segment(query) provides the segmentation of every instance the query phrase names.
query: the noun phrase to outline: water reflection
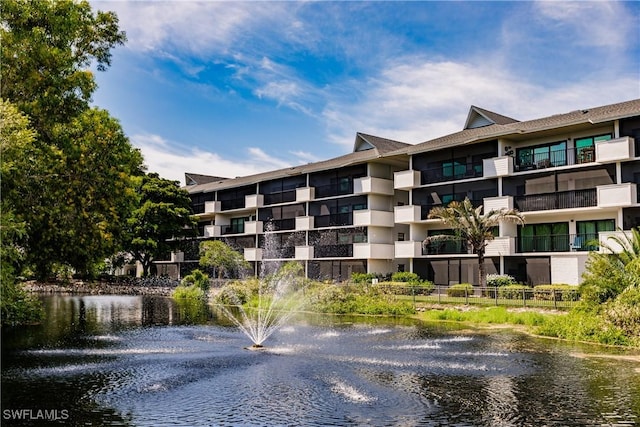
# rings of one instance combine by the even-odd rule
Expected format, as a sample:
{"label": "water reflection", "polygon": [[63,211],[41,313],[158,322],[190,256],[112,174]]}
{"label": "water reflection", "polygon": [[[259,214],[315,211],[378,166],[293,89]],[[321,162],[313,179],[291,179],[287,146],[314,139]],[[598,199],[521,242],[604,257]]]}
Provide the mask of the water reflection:
{"label": "water reflection", "polygon": [[[485,425],[489,426],[554,425],[634,425],[640,413],[640,375],[636,361],[589,357],[603,348],[541,340],[505,331],[488,334],[441,325],[425,325],[406,319],[370,319],[323,316],[301,316],[271,338],[264,352],[245,351],[246,337],[214,310],[200,304],[176,304],[170,299],[158,297],[90,296],[44,298],[48,321],[40,326],[3,330],[2,408],[69,409],[68,425],[307,425]],[[3,425],[13,425],[16,421],[3,419]]]}

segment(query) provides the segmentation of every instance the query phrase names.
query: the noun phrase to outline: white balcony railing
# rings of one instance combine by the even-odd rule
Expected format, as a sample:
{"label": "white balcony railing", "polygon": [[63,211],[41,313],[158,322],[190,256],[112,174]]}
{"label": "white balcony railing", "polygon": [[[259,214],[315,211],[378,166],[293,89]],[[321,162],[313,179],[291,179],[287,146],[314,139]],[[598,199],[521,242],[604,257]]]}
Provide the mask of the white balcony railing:
{"label": "white balcony railing", "polygon": [[374,177],[363,177],[354,179],[354,194],[371,194],[390,195],[388,196],[394,195],[394,182],[391,180]]}
{"label": "white balcony railing", "polygon": [[244,257],[246,261],[261,261],[262,259],[262,249],[260,248],[244,248]]}
{"label": "white balcony railing", "polygon": [[413,205],[407,205],[403,206],[394,206],[394,218],[396,223],[412,223],[421,221],[421,207]]}
{"label": "white balcony railing", "polygon": [[394,189],[407,190],[420,186],[420,172],[415,170],[406,170],[402,171],[394,172]]}
{"label": "white balcony railing", "polygon": [[395,258],[416,258],[422,256],[422,242],[416,241],[394,241]]}
{"label": "white balcony railing", "polygon": [[514,164],[512,156],[503,156],[487,159],[483,159],[483,177],[488,178],[506,176],[513,174],[514,168]]}
{"label": "white balcony railing", "polygon": [[363,259],[394,259],[394,245],[388,244],[366,243],[353,243],[353,257]]}
{"label": "white balcony railing", "polygon": [[206,201],[204,205],[204,213],[218,213],[222,211],[221,206],[221,202],[219,201]]}
{"label": "white balcony railing", "polygon": [[634,138],[628,136],[622,137],[607,141],[599,141],[595,143],[595,158],[597,162],[604,163],[628,160],[634,157]]}
{"label": "white balcony railing", "polygon": [[357,210],[353,212],[353,226],[369,226],[390,227],[394,227],[394,213],[389,211],[369,210]]}
{"label": "white balcony railing", "polygon": [[637,185],[634,183],[624,183],[620,184],[614,184],[599,186],[596,187],[597,195],[597,207],[621,207],[635,205],[637,202]]}

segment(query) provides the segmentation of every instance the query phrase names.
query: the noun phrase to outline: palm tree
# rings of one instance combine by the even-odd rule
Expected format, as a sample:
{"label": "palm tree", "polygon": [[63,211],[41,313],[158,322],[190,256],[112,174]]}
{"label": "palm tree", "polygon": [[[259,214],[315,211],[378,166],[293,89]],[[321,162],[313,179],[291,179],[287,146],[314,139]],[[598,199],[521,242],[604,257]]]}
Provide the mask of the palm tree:
{"label": "palm tree", "polygon": [[518,210],[505,208],[498,210],[492,210],[485,214],[482,213],[483,205],[474,208],[470,199],[466,198],[462,202],[456,201],[449,203],[447,207],[441,206],[432,208],[428,215],[429,219],[440,219],[455,231],[455,235],[449,235],[445,234],[430,236],[423,241],[423,246],[435,241],[463,239],[478,257],[479,277],[479,283],[482,290],[486,287],[486,270],[484,262],[485,249],[490,240],[494,239],[493,229],[502,221],[514,222],[518,224],[524,224],[524,218]]}

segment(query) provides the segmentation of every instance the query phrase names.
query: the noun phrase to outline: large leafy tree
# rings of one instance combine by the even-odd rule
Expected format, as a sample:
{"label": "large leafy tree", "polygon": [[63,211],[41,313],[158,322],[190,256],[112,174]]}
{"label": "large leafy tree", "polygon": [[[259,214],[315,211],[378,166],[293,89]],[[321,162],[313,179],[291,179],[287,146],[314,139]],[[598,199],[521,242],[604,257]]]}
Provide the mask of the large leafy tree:
{"label": "large leafy tree", "polygon": [[494,239],[494,229],[503,221],[524,224],[524,218],[520,212],[514,209],[508,209],[492,210],[483,214],[483,206],[474,207],[469,199],[465,198],[462,202],[454,201],[445,206],[434,207],[429,213],[428,217],[432,219],[439,219],[454,230],[454,235],[443,234],[429,237],[423,243],[427,244],[433,241],[444,240],[461,239],[477,254],[479,273],[478,282],[483,290],[486,286],[485,252],[487,244]]}
{"label": "large leafy tree", "polygon": [[110,64],[112,48],[125,40],[125,34],[118,30],[116,15],[107,11],[94,13],[87,1],[26,1],[4,0],[0,27],[2,72],[1,95],[27,115],[37,135],[30,144],[15,148],[10,159],[25,166],[24,172],[2,182],[3,198],[18,218],[25,223],[24,251],[26,261],[33,266],[38,277],[45,278],[52,274],[55,265],[66,265],[83,274],[93,273],[95,265],[115,250],[121,242],[123,224],[135,202],[132,177],[142,174],[142,155],[130,145],[117,121],[106,112],[88,106],[96,85],[90,65],[102,71]]}
{"label": "large leafy tree", "polygon": [[157,173],[150,173],[141,178],[138,190],[139,202],[128,221],[127,229],[129,234],[126,249],[143,266],[143,275],[149,275],[154,260],[167,255],[178,246],[181,238],[194,237],[197,223],[192,215],[191,200],[187,191],[179,187],[179,183],[159,177]]}
{"label": "large leafy tree", "polygon": [[[26,323],[39,320],[42,314],[41,306],[37,300],[24,291],[16,280],[16,273],[20,270],[23,259],[23,253],[22,249],[26,232],[26,224],[15,213],[14,208],[6,201],[12,197],[3,191],[0,203],[0,296],[0,325]],[[32,153],[36,134],[29,126],[27,117],[20,113],[17,108],[7,101],[0,100],[0,116],[2,120],[0,127],[0,180],[3,190],[7,183],[24,179],[28,175],[33,175],[45,173],[36,169],[37,165],[30,164],[29,157]]]}

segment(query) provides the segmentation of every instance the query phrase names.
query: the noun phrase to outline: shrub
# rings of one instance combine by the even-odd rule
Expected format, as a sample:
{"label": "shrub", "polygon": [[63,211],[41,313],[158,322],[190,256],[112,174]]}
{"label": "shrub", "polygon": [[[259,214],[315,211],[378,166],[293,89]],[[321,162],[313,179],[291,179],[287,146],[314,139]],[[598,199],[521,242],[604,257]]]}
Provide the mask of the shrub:
{"label": "shrub", "polygon": [[250,301],[253,296],[257,294],[259,285],[258,279],[249,279],[242,281],[234,281],[222,287],[221,291],[216,298],[217,303],[225,305],[243,305]]}
{"label": "shrub", "polygon": [[176,287],[172,293],[172,297],[177,300],[202,299],[206,299],[206,294],[200,287],[193,285],[189,286],[180,286]]}
{"label": "shrub", "polygon": [[319,286],[313,289],[309,298],[312,308],[317,311],[326,313],[345,314],[388,315],[396,315],[413,314],[415,311],[411,303],[404,301],[397,301],[392,295],[386,294],[378,287],[374,287],[362,285],[331,285],[327,286]]}
{"label": "shrub", "polygon": [[604,322],[601,317],[590,313],[573,310],[569,314],[557,316],[549,319],[535,331],[536,333],[546,336],[556,337],[569,340],[594,342],[611,345],[629,345],[633,343],[625,334],[623,330],[608,322]]}
{"label": "shrub", "polygon": [[511,285],[516,284],[515,278],[513,276],[505,274],[488,274],[486,278],[486,282],[488,287],[499,287]]}
{"label": "shrub", "polygon": [[533,288],[533,296],[535,300],[558,301],[577,301],[579,298],[578,287],[565,284],[552,284],[548,285],[538,285]]}
{"label": "shrub", "polygon": [[376,275],[372,273],[352,273],[351,278],[351,282],[357,284],[370,284],[375,277],[376,279]]}
{"label": "shrub", "polygon": [[450,297],[463,297],[474,294],[474,290],[472,285],[468,283],[461,283],[450,286],[447,290],[447,295]]}
{"label": "shrub", "polygon": [[604,305],[603,315],[606,320],[629,335],[640,341],[640,287],[634,286],[626,289],[614,300]]}
{"label": "shrub", "polygon": [[423,281],[419,280],[418,281],[409,283],[401,282],[384,282],[376,286],[382,289],[387,293],[395,295],[430,295],[435,288],[434,284],[427,280]]}
{"label": "shrub", "polygon": [[210,283],[208,275],[207,275],[198,269],[195,269],[188,275],[183,278],[181,282],[181,286],[189,286],[194,285],[206,292],[210,289]]}
{"label": "shrub", "polygon": [[408,283],[420,282],[420,278],[416,273],[408,272],[397,272],[392,274],[391,279],[394,282],[410,282]]}
{"label": "shrub", "polygon": [[498,289],[498,294],[499,298],[508,299],[518,299],[523,300],[523,292],[525,293],[524,298],[529,300],[530,296],[528,291],[531,287],[515,284],[503,286]]}

